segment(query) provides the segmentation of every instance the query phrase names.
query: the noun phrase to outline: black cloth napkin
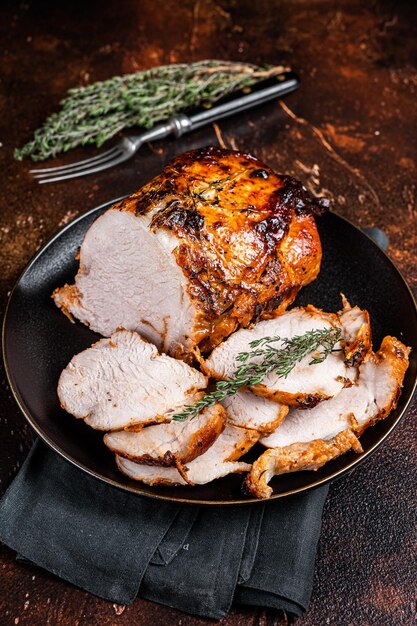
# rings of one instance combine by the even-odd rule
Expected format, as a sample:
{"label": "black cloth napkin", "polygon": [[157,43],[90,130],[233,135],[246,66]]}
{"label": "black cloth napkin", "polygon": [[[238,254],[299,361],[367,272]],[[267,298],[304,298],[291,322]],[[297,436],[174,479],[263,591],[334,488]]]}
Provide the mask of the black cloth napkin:
{"label": "black cloth napkin", "polygon": [[307,608],[311,592],[316,548],[320,530],[322,510],[327,491],[325,487],[285,500],[235,507],[199,507],[173,504],[131,494],[105,484],[76,468],[38,440],[34,445],[21,469],[0,502],[0,540],[27,560],[80,587],[110,601],[122,604],[131,603],[137,595],[194,614],[217,619],[226,615],[233,601],[243,604],[280,608],[297,615]]}
{"label": "black cloth napkin", "polygon": [[[167,503],[127,493],[92,478],[37,441],[34,445],[21,469],[0,502],[0,540],[18,553],[18,558],[23,558],[98,596],[117,603],[131,603],[137,595],[197,615],[218,619],[226,615],[233,601],[240,604],[277,608],[299,616],[308,606],[313,582],[314,562],[327,486],[285,499],[238,507],[200,507]],[[381,248],[386,249],[388,242],[386,235],[378,228],[363,229]]]}

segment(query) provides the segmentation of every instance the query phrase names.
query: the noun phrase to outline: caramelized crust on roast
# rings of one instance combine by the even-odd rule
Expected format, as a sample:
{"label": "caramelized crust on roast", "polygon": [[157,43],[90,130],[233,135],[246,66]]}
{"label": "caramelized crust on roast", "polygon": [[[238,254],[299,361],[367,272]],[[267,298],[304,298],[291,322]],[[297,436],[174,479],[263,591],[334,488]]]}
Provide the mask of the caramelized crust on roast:
{"label": "caramelized crust on roast", "polygon": [[[319,271],[321,258],[321,246],[314,216],[327,208],[326,201],[312,198],[303,186],[291,177],[278,175],[256,158],[246,153],[210,147],[183,154],[169,163],[162,173],[130,197],[116,204],[94,224],[95,240],[89,240],[89,253],[96,241],[105,240],[102,255],[111,254],[111,232],[117,230],[116,212],[121,212],[126,219],[120,221],[120,231],[128,233],[135,225],[128,223],[128,215],[138,218],[144,231],[137,240],[146,256],[152,233],[161,249],[160,258],[171,259],[181,276],[173,274],[168,283],[176,282],[182,298],[170,297],[183,305],[166,317],[164,334],[159,319],[161,306],[149,305],[143,311],[140,304],[144,294],[137,298],[139,312],[136,326],[131,317],[122,314],[117,328],[108,328],[104,313],[98,321],[94,309],[102,294],[89,295],[93,287],[77,277],[76,284],[82,284],[81,292],[69,285],[56,291],[54,297],[58,306],[107,336],[120,326],[137,331],[146,337],[146,323],[158,330],[149,329],[149,337],[157,346],[178,356],[188,353],[196,346],[206,353],[237,328],[258,320],[276,316],[294,300],[300,288],[315,279]],[[132,267],[132,273],[136,278],[143,273],[143,282],[150,278],[154,268],[150,266],[146,271]],[[184,317],[182,331],[171,332],[174,321],[168,317]],[[83,266],[83,257],[92,263],[91,254],[84,255],[81,247],[80,275],[90,270]],[[101,236],[109,213],[114,214],[108,224],[106,237]],[[131,284],[124,264],[122,281]],[[105,289],[107,279],[103,271],[100,275]],[[123,235],[117,239],[117,246],[123,247]],[[111,266],[106,272],[112,281]],[[94,254],[101,254],[96,246]]]}
{"label": "caramelized crust on roast", "polygon": [[211,147],[183,154],[172,161],[162,174],[122,204],[120,208],[142,214],[156,204],[159,208],[152,220],[152,229],[165,228],[176,234],[181,241],[174,253],[179,264],[189,280],[189,290],[198,310],[197,321],[197,342],[203,351],[210,349],[239,325],[245,326],[257,319],[272,316],[285,309],[294,299],[300,287],[315,279],[320,268],[321,246],[314,219],[314,213],[322,210],[322,203],[313,199],[299,182],[288,176],[279,176],[257,159],[248,154]]}

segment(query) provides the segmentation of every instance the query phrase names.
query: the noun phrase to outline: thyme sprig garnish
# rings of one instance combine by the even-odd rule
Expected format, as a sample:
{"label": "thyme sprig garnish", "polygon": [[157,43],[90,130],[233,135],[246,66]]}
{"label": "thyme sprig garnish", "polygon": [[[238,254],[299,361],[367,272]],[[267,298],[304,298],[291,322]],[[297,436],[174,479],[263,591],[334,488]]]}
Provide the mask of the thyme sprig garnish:
{"label": "thyme sprig garnish", "polygon": [[239,89],[246,88],[263,79],[282,74],[287,68],[210,60],[187,64],[172,64],[113,78],[82,87],[70,89],[67,96],[61,103],[62,109],[48,118],[42,127],[35,132],[33,140],[20,149],[15,149],[15,158],[20,160],[27,155],[35,161],[44,160],[81,145],[94,144],[98,147],[123,129],[138,126],[147,129],[177,113],[201,106],[210,106],[221,98]]}
{"label": "thyme sprig garnish", "polygon": [[[298,335],[291,338],[267,337],[252,341],[249,345],[252,350],[248,352],[241,352],[236,356],[236,361],[241,364],[235,371],[233,378],[216,383],[215,390],[207,394],[194,404],[187,407],[181,412],[173,415],[173,420],[182,421],[196,417],[200,411],[236,394],[241,388],[259,385],[269,373],[273,373],[279,377],[286,378],[298,362],[312,353],[310,364],[317,364],[323,362],[333,350],[341,335],[341,330],[338,326],[308,331],[302,335]],[[278,347],[273,345],[279,343]]]}

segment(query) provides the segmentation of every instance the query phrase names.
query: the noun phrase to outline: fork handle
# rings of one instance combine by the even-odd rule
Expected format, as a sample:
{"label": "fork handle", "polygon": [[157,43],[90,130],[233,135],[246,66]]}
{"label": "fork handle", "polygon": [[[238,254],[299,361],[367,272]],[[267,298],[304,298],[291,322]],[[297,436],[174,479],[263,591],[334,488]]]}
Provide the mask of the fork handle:
{"label": "fork handle", "polygon": [[164,123],[157,126],[137,137],[128,137],[137,147],[146,142],[161,139],[173,134],[177,137],[219,120],[255,107],[266,102],[294,91],[300,84],[298,76],[293,72],[285,72],[275,77],[256,84],[246,94],[244,91],[238,92],[242,95],[233,95],[222,103],[189,116],[184,114],[180,114],[171,118]]}

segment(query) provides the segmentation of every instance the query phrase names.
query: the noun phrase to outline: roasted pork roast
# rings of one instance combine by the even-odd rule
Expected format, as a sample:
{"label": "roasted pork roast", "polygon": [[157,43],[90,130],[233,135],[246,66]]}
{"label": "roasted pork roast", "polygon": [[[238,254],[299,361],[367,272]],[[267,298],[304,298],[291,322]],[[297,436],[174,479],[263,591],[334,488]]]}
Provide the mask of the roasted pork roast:
{"label": "roasted pork roast", "polygon": [[186,357],[197,347],[203,352],[209,351],[237,328],[281,313],[294,299],[300,288],[315,279],[320,269],[321,246],[314,215],[326,209],[326,201],[313,198],[302,185],[291,177],[278,175],[260,161],[249,154],[210,147],[183,154],[171,161],[162,173],[130,197],[119,202],[97,219],[87,232],[79,253],[80,266],[74,285],[67,285],[54,291],[54,302],[67,314],[76,318],[107,338],[120,328],[137,331],[163,351],[179,357]]}

